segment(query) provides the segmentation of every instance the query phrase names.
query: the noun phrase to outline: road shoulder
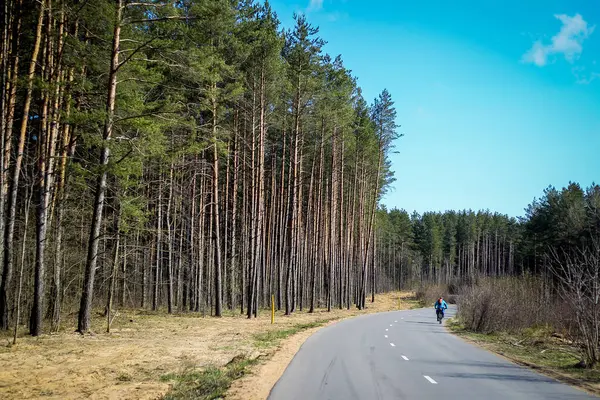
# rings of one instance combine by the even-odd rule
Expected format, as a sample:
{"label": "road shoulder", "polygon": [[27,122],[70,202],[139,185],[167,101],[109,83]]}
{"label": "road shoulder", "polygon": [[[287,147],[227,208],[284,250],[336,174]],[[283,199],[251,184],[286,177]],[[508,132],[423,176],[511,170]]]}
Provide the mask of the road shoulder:
{"label": "road shoulder", "polygon": [[392,295],[394,299],[393,306],[369,308],[359,313],[355,313],[332,320],[313,328],[307,329],[290,336],[283,341],[265,357],[261,358],[261,362],[246,375],[240,379],[234,381],[226,395],[227,399],[242,400],[264,400],[269,396],[270,392],[307,339],[320,330],[345,320],[369,314],[375,314],[401,310],[408,310],[416,307],[416,302],[409,300],[412,294],[408,293],[400,293],[400,300],[397,295]]}
{"label": "road shoulder", "polygon": [[448,320],[445,326],[449,333],[453,334],[466,342],[491,352],[509,361],[586,392],[593,395],[600,396],[600,372],[598,368],[591,370],[573,367],[578,361],[571,348],[562,338],[553,337],[544,332],[531,330],[519,335],[512,335],[504,333],[487,335],[468,332],[456,320]]}

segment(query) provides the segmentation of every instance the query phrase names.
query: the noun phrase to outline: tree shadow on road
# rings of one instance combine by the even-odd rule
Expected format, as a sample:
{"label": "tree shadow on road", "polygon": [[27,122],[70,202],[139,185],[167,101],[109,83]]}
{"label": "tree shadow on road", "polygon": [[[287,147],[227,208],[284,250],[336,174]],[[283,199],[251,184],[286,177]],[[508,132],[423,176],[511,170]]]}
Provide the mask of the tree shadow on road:
{"label": "tree shadow on road", "polygon": [[469,379],[477,379],[492,380],[511,381],[528,382],[545,383],[549,383],[558,384],[559,382],[541,375],[523,374],[510,374],[488,373],[448,373],[440,375],[443,376],[452,378]]}

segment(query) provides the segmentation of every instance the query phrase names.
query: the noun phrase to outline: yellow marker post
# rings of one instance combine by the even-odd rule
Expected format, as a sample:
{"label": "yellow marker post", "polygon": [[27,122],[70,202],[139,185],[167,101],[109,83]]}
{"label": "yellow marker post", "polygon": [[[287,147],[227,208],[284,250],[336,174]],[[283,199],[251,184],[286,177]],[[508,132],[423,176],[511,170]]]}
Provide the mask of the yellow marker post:
{"label": "yellow marker post", "polygon": [[274,324],[275,311],[274,296],[273,294],[271,297],[271,324]]}

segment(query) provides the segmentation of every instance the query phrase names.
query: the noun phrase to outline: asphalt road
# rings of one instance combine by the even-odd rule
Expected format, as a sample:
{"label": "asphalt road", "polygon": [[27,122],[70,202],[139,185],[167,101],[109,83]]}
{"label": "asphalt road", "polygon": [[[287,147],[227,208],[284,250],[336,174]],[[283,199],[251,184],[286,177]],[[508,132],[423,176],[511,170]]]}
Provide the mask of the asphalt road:
{"label": "asphalt road", "polygon": [[[368,315],[346,320],[318,331],[305,342],[271,392],[269,400],[286,400],[417,399],[421,400],[478,399],[490,400],[519,399],[567,399],[572,400],[599,399],[579,390],[511,363],[491,353],[470,344],[447,332],[445,328],[437,323],[433,308]],[[447,311],[447,317],[455,312],[452,308]]]}

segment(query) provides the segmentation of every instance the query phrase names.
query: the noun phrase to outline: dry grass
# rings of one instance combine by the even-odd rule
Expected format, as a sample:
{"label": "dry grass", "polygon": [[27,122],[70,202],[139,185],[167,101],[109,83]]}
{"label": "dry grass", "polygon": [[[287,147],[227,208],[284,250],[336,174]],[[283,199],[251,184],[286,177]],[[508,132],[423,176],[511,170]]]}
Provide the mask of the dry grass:
{"label": "dry grass", "polygon": [[276,314],[275,324],[271,325],[269,311],[262,311],[257,319],[249,320],[242,316],[233,314],[219,318],[203,317],[193,314],[169,315],[136,311],[121,311],[113,323],[110,334],[104,333],[104,321],[99,317],[95,318],[93,328],[97,334],[82,336],[73,332],[75,325],[66,327],[63,332],[34,338],[26,336],[19,338],[17,345],[11,346],[8,334],[0,337],[3,344],[0,348],[0,399],[40,398],[59,399],[91,398],[96,399],[161,399],[175,383],[162,377],[189,371],[223,367],[235,357],[269,358],[286,337],[328,321],[367,313],[380,312],[415,306],[408,293],[393,293],[376,296],[376,303],[369,303],[366,310],[333,310],[330,314],[321,309],[312,314],[299,312],[287,317],[280,313]]}
{"label": "dry grass", "polygon": [[558,380],[583,389],[592,394],[600,395],[600,369],[585,369],[576,367],[580,359],[580,355],[577,348],[573,347],[571,342],[554,333],[552,329],[542,327],[525,329],[517,333],[498,332],[491,334],[475,333],[466,329],[464,325],[456,321],[451,320],[446,324],[449,329],[463,338],[486,349],[496,353],[516,363],[530,368]]}
{"label": "dry grass", "polygon": [[504,332],[518,333],[528,328],[546,325],[551,325],[560,330],[564,328],[571,310],[561,307],[560,299],[550,297],[542,279],[524,276],[522,277],[510,277],[482,279],[478,284],[463,288],[458,303],[458,317],[468,330],[481,333]]}

